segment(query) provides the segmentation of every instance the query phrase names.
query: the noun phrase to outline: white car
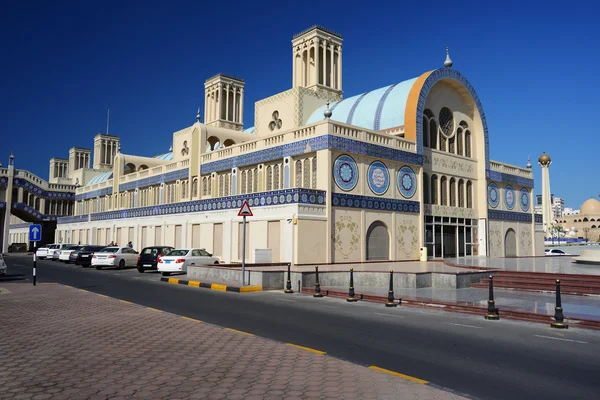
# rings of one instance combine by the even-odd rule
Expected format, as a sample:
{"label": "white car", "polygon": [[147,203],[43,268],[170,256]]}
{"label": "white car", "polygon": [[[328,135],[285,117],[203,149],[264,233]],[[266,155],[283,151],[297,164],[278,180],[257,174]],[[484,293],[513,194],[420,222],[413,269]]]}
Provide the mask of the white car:
{"label": "white car", "polygon": [[69,249],[77,245],[73,244],[56,244],[51,246],[48,250],[46,258],[49,259],[54,260],[58,260],[61,252],[63,250]]}
{"label": "white car", "polygon": [[118,269],[121,269],[125,267],[133,267],[137,266],[138,256],[138,252],[131,248],[125,247],[107,247],[94,253],[90,264],[99,270],[105,267],[114,267]]}
{"label": "white car", "polygon": [[60,251],[59,255],[58,260],[62,262],[68,263],[70,262],[69,260],[72,252],[79,249],[83,247],[84,246],[73,246],[66,249]]}
{"label": "white car", "polygon": [[162,257],[158,259],[157,267],[158,271],[162,273],[163,276],[168,276],[173,272],[187,272],[187,266],[194,264],[198,265],[215,264],[219,264],[219,258],[214,257],[203,249],[191,248],[193,249],[176,249],[171,251]]}
{"label": "white car", "polygon": [[40,259],[42,259],[46,258],[50,247],[55,246],[55,244],[49,244],[47,245],[46,245],[37,249],[36,252],[36,257]]}
{"label": "white car", "polygon": [[5,262],[4,261],[2,254],[0,252],[0,275],[6,275],[7,273],[7,266]]}
{"label": "white car", "polygon": [[545,256],[571,256],[571,254],[565,252],[559,249],[545,249]]}

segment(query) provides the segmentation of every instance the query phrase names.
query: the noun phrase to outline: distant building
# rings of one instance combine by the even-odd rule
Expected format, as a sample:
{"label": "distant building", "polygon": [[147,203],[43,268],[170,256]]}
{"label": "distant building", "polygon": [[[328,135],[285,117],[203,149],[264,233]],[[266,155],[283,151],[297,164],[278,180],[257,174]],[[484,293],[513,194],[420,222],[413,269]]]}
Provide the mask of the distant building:
{"label": "distant building", "polygon": [[578,215],[580,214],[580,210],[578,209],[568,208],[564,208],[563,215],[564,216],[574,215]]}
{"label": "distant building", "polygon": [[557,197],[553,197],[552,202],[552,207],[553,213],[555,218],[562,217],[564,212],[564,199]]}

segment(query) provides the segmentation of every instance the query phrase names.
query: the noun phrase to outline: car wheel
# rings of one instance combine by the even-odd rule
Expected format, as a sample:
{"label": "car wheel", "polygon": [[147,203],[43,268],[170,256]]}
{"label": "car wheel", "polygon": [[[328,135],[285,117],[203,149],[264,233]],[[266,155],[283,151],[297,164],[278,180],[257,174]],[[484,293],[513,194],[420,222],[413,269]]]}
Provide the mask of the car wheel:
{"label": "car wheel", "polygon": [[219,263],[219,261],[215,261],[214,264],[218,265]]}
{"label": "car wheel", "polygon": [[172,274],[169,272],[162,272],[162,276],[169,276]]}
{"label": "car wheel", "polygon": [[117,269],[123,269],[125,265],[125,262],[122,258],[119,263]]}
{"label": "car wheel", "polygon": [[144,268],[137,268],[139,273],[144,273],[145,272]]}
{"label": "car wheel", "polygon": [[102,268],[103,267],[99,265],[97,266],[96,267],[97,270],[101,270]]}

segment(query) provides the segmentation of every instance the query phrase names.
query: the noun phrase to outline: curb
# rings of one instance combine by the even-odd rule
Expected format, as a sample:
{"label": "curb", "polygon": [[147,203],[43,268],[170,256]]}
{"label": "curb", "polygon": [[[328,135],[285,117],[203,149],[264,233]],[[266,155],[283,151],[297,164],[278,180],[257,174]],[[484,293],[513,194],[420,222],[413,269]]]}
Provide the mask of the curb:
{"label": "curb", "polygon": [[262,291],[262,286],[246,286],[242,287],[238,286],[232,286],[220,284],[210,283],[203,283],[196,281],[192,281],[174,278],[170,278],[162,277],[161,281],[173,284],[177,284],[190,286],[209,289],[214,290],[225,291],[239,293],[244,293],[251,292]]}

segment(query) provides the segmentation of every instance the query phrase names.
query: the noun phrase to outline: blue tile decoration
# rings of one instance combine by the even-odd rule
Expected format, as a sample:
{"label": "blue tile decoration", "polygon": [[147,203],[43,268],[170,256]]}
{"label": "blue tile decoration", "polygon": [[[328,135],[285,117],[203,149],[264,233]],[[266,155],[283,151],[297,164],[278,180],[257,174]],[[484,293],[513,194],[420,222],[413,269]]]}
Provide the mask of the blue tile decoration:
{"label": "blue tile decoration", "polygon": [[370,209],[384,211],[420,213],[420,203],[416,201],[402,200],[369,196],[355,195],[343,193],[332,193],[332,205],[338,207],[342,207],[360,209]]}
{"label": "blue tile decoration", "polygon": [[449,68],[441,68],[432,72],[427,78],[423,84],[418,100],[416,114],[417,153],[423,155],[423,128],[422,124],[425,107],[425,103],[428,95],[432,87],[438,82],[445,79],[452,79],[457,81],[466,88],[473,99],[480,115],[484,132],[485,150],[485,157],[486,169],[489,169],[489,142],[487,122],[480,100],[476,92],[468,80],[461,73]]}
{"label": "blue tile decoration", "polygon": [[[226,197],[215,198],[152,206],[118,210],[90,214],[90,220],[95,221],[142,217],[149,217],[163,215],[231,209],[239,209],[242,205],[244,200],[248,200],[250,207],[257,207],[273,205],[298,204],[326,205],[326,193],[322,191],[298,188],[275,191],[246,194]],[[65,217],[65,219],[60,219],[59,224],[79,221],[69,219],[75,217]],[[83,215],[81,221],[87,221],[87,216]]]}
{"label": "blue tile decoration", "polygon": [[[75,193],[71,192],[61,192],[47,191],[32,183],[22,178],[14,178],[13,183],[14,187],[20,187],[26,189],[30,193],[34,194],[38,197],[46,199],[67,200],[75,200]],[[8,177],[0,177],[0,186],[8,186]]]}
{"label": "blue tile decoration", "polygon": [[204,175],[214,172],[229,170],[233,168],[247,166],[281,159],[285,157],[303,154],[309,149],[313,151],[328,149],[373,157],[416,165],[423,165],[423,159],[422,155],[392,148],[359,141],[352,139],[328,134],[320,136],[269,148],[238,156],[203,164],[200,166],[201,174]]}
{"label": "blue tile decoration", "polygon": [[543,215],[541,214],[534,214],[534,219],[535,223],[537,223],[542,224],[543,222]]}
{"label": "blue tile decoration", "polygon": [[0,202],[0,208],[6,208],[6,202]]}
{"label": "blue tile decoration", "polygon": [[380,161],[374,161],[369,167],[367,175],[367,179],[369,187],[374,194],[378,195],[382,195],[388,190],[390,182],[388,169],[384,163]]}
{"label": "blue tile decoration", "polygon": [[90,214],[85,214],[83,215],[72,216],[58,217],[57,220],[57,224],[75,223],[80,222],[88,222]]}
{"label": "blue tile decoration", "polygon": [[515,192],[513,188],[509,185],[507,185],[504,189],[504,202],[507,209],[512,210],[514,209],[515,205]]}
{"label": "blue tile decoration", "polygon": [[398,171],[397,182],[398,189],[402,195],[406,198],[412,198],[416,192],[417,188],[417,181],[416,176],[412,168],[408,166],[404,166]]}
{"label": "blue tile decoration", "polygon": [[100,197],[108,195],[112,195],[113,190],[112,185],[107,187],[80,194],[75,195],[75,200],[78,201]]}
{"label": "blue tile decoration", "polygon": [[16,229],[29,228],[30,225],[31,227],[31,223],[20,223],[18,224],[12,224],[10,225],[10,229]]}
{"label": "blue tile decoration", "polygon": [[487,196],[488,198],[488,203],[491,207],[496,208],[499,204],[499,196],[500,198],[498,187],[496,183],[492,182],[488,184]]}
{"label": "blue tile decoration", "polygon": [[336,184],[340,189],[347,191],[354,189],[356,187],[359,177],[359,173],[357,164],[353,158],[345,154],[337,157],[332,168],[333,177]]}
{"label": "blue tile decoration", "polygon": [[506,183],[514,185],[530,187],[533,188],[534,186],[534,180],[530,178],[527,178],[510,174],[502,173],[497,171],[493,171],[488,169],[486,171],[486,179]]}
{"label": "blue tile decoration", "polygon": [[498,210],[488,209],[488,218],[491,220],[518,221],[516,222],[527,222],[532,223],[532,215],[529,213],[523,213],[519,212]]}
{"label": "blue tile decoration", "polygon": [[522,210],[526,212],[529,210],[530,204],[530,195],[529,191],[525,188],[520,189],[520,205]]}
{"label": "blue tile decoration", "polygon": [[352,125],[352,121],[357,108],[360,103],[369,92],[367,92],[360,95],[360,96],[352,106],[349,112],[346,122],[347,124]]}
{"label": "blue tile decoration", "polygon": [[171,182],[181,179],[187,179],[189,176],[189,168],[172,171],[162,174],[140,179],[134,181],[123,183],[119,185],[119,192],[127,191],[159,184]]}
{"label": "blue tile decoration", "polygon": [[380,130],[381,120],[381,116],[384,104],[391,91],[399,84],[397,83],[388,87],[382,96],[377,106],[375,116],[373,130],[378,131]]}
{"label": "blue tile decoration", "polygon": [[57,219],[57,216],[43,214],[39,212],[33,207],[29,206],[28,204],[22,203],[12,203],[12,208],[24,211],[28,214],[33,217],[39,221],[41,220],[54,221]]}

